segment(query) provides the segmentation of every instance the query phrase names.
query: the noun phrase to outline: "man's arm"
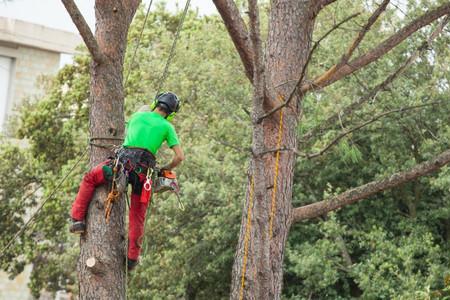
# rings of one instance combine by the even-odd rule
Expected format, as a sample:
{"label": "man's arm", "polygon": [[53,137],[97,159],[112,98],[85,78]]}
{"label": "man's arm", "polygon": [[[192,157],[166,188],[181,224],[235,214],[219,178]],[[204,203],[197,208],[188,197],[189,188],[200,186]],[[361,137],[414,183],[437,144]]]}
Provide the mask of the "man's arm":
{"label": "man's arm", "polygon": [[182,148],[178,145],[176,145],[171,148],[174,152],[174,156],[171,163],[163,167],[162,169],[171,170],[180,164],[184,159],[184,154]]}

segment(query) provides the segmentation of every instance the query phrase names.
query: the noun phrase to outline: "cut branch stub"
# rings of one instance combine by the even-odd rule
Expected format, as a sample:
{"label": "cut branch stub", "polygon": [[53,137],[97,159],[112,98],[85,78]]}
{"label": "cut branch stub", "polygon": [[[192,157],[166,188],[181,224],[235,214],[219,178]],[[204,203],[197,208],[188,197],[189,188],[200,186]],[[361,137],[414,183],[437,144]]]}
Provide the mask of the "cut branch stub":
{"label": "cut branch stub", "polygon": [[103,262],[98,258],[94,257],[89,257],[86,261],[86,265],[87,267],[90,272],[96,275],[101,275],[105,274],[105,266]]}

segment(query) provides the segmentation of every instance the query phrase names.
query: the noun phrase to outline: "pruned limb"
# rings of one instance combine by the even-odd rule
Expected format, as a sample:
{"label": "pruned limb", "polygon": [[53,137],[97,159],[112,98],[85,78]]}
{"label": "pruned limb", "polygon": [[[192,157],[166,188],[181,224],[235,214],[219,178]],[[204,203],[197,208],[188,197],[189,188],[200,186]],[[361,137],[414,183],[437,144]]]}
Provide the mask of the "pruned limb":
{"label": "pruned limb", "polygon": [[213,1],[223,20],[229,34],[238,52],[245,69],[246,74],[249,80],[253,83],[253,60],[254,54],[251,48],[248,36],[248,32],[244,21],[240,15],[239,10],[233,0],[213,0]]}
{"label": "pruned limb", "polygon": [[417,165],[407,171],[396,173],[384,179],[370,182],[366,184],[346,191],[340,194],[318,202],[293,209],[292,222],[297,222],[318,217],[329,212],[333,211],[369,197],[375,194],[395,187],[425,175],[427,175],[438,170],[450,162],[450,150],[446,150],[432,159]]}
{"label": "pruned limb", "polygon": [[376,86],[366,94],[359,98],[359,99],[335,114],[331,116],[318,126],[313,128],[303,135],[301,139],[301,143],[305,143],[319,132],[325,129],[335,123],[338,119],[350,114],[357,109],[363,104],[374,99],[379,92],[386,90],[391,83],[402,74],[404,70],[412,64],[419,56],[422,53],[431,45],[432,41],[438,37],[443,30],[446,25],[449,21],[450,17],[448,15],[432,33],[427,40],[422,43],[405,61],[396,71],[391,74],[381,83]]}
{"label": "pruned limb", "polygon": [[86,265],[90,272],[97,275],[100,275],[105,273],[105,267],[102,261],[99,259],[95,257],[89,257],[86,261]]}
{"label": "pruned limb", "polygon": [[309,159],[317,157],[322,155],[333,146],[337,144],[340,140],[351,133],[356,131],[384,117],[394,113],[400,113],[424,107],[441,103],[440,100],[436,102],[432,102],[420,105],[413,106],[396,109],[381,113],[375,116],[369,120],[360,124],[357,126],[347,130],[343,131],[321,150],[315,153],[311,154],[304,155]]}
{"label": "pruned limb", "polygon": [[377,46],[360,56],[349,62],[337,70],[332,72],[329,69],[325,74],[318,77],[312,82],[303,84],[300,90],[305,93],[311,90],[325,87],[356,71],[369,64],[377,60],[382,56],[387,53],[415,32],[425,26],[437,19],[447,14],[450,14],[450,3],[442,5],[437,8],[422,15],[411,22],[396,33],[382,42]]}
{"label": "pruned limb", "polygon": [[288,99],[264,114],[258,118],[257,123],[260,123],[264,119],[268,117],[279,110],[288,105],[293,98],[297,91],[304,78],[308,66],[315,51],[323,40],[330,34],[337,29],[342,25],[352,19],[359,15],[361,13],[356,13],[351,15],[335,25],[329,30],[318,40],[314,44],[309,53],[305,63],[302,69],[300,76],[295,85],[292,91],[289,95]]}
{"label": "pruned limb", "polygon": [[74,1],[72,0],[61,0],[77,28],[87,47],[92,56],[94,61],[98,63],[102,63],[105,58],[99,47],[97,42],[89,27]]}

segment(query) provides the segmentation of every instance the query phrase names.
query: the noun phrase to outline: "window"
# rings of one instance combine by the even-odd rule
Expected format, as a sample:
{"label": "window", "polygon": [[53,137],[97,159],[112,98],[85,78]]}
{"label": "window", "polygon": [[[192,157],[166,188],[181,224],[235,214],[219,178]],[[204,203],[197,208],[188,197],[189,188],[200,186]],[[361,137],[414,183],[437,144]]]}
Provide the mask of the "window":
{"label": "window", "polygon": [[6,117],[9,109],[10,98],[11,76],[12,74],[13,58],[2,56],[0,56],[0,130],[3,130],[4,126],[4,122],[6,121]]}

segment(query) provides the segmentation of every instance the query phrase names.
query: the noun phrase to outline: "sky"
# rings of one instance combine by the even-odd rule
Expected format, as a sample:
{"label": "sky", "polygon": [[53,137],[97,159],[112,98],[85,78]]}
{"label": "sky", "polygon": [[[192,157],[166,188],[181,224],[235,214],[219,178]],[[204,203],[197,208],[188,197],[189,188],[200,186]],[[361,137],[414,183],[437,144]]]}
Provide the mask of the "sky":
{"label": "sky", "polygon": [[[49,27],[74,32],[78,32],[60,0],[0,0],[0,16],[18,19],[42,25]],[[94,8],[94,0],[75,0],[78,7],[91,28],[93,29],[95,23]],[[198,9],[200,14],[211,14],[217,12],[211,0],[191,0],[191,7]],[[180,9],[184,8],[185,0],[166,0],[167,6],[170,10],[176,10],[177,4]],[[154,0],[153,8],[156,2],[161,2],[161,0]],[[149,0],[143,0],[148,6]]]}

